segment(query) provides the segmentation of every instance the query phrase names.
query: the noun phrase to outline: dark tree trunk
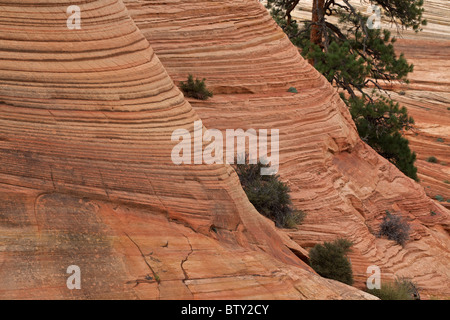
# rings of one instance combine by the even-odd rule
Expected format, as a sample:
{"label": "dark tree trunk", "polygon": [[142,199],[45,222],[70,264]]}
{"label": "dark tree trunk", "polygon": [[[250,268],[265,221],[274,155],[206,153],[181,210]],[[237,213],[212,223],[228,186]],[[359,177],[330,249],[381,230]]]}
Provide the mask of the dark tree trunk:
{"label": "dark tree trunk", "polygon": [[[320,25],[322,22],[324,14],[324,4],[325,0],[313,0],[312,15],[312,20],[310,38],[311,42],[319,46],[322,46],[322,36],[323,38],[322,30],[322,26]],[[314,65],[314,60],[313,62],[311,58],[309,61],[310,64]]]}
{"label": "dark tree trunk", "polygon": [[291,13],[296,7],[298,4],[300,0],[295,0],[291,2],[286,9],[287,25],[290,26],[292,20]]}

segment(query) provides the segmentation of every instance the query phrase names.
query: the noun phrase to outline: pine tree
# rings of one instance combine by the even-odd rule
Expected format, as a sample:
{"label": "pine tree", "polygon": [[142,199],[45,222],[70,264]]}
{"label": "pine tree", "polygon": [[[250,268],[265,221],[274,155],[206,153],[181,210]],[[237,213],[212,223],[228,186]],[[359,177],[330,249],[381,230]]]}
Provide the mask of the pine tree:
{"label": "pine tree", "polygon": [[[311,20],[305,21],[301,27],[290,15],[300,1],[294,0],[268,0],[267,7],[271,9],[272,16],[296,46],[300,47],[303,56],[334,85],[341,89],[343,99],[349,108],[361,138],[408,176],[417,180],[417,169],[414,164],[416,156],[409,147],[408,141],[401,134],[412,127],[414,120],[409,117],[405,108],[401,108],[385,92],[382,85],[395,81],[408,83],[407,76],[413,69],[413,65],[408,63],[403,54],[397,56],[394,49],[395,39],[388,30],[369,28],[368,18],[346,0],[338,3],[333,0],[313,0],[312,15]],[[399,28],[411,28],[418,32],[426,22],[423,18],[423,0],[368,0],[368,4],[378,5],[383,17]],[[334,24],[326,19],[331,16],[338,17],[338,22]]]}

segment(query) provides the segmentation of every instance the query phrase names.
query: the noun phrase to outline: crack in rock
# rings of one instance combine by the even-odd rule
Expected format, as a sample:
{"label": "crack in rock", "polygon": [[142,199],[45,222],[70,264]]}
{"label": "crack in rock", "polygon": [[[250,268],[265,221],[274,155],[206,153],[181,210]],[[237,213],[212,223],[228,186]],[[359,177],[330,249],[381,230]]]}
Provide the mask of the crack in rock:
{"label": "crack in rock", "polygon": [[141,283],[151,283],[155,282],[158,284],[157,289],[158,289],[159,297],[160,299],[160,283],[161,281],[158,275],[154,270],[150,264],[147,260],[146,257],[141,249],[137,243],[126,233],[124,233],[128,238],[136,247],[139,251],[145,263],[148,267],[152,273],[154,281],[148,280],[144,280],[140,279],[134,280],[136,281],[136,285],[135,287]]}
{"label": "crack in rock", "polygon": [[183,265],[184,265],[184,263],[188,261],[189,257],[194,251],[194,250],[191,243],[190,242],[189,238],[184,234],[182,234],[186,239],[190,247],[190,251],[182,261],[181,260],[180,266],[184,275],[184,279],[182,281],[183,283],[192,295],[193,296],[194,296],[187,283],[185,282],[190,279],[189,278],[189,277]]}

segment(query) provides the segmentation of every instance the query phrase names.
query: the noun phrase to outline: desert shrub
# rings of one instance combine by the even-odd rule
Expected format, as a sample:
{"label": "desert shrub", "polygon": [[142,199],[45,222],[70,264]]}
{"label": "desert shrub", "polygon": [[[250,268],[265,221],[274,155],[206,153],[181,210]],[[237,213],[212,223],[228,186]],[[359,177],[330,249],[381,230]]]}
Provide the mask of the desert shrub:
{"label": "desert shrub", "polygon": [[440,195],[436,195],[435,198],[437,201],[442,202],[444,201],[444,197]]}
{"label": "desert shrub", "polygon": [[450,181],[448,180],[444,180],[443,182],[447,184],[450,184]]}
{"label": "desert shrub", "polygon": [[391,214],[388,212],[386,212],[386,215],[380,225],[380,229],[378,235],[379,236],[386,236],[390,240],[395,240],[398,244],[403,246],[409,238],[409,233],[410,227],[408,223],[402,219],[399,215]]}
{"label": "desert shrub", "polygon": [[213,93],[206,89],[205,79],[200,80],[196,78],[194,81],[193,75],[189,74],[187,82],[181,82],[180,85],[181,90],[182,90],[187,97],[190,97],[201,100],[207,100],[208,98],[213,96]]}
{"label": "desert shrub", "polygon": [[234,165],[242,186],[249,200],[258,212],[274,221],[278,227],[287,228],[293,228],[302,222],[305,216],[305,212],[294,209],[290,196],[290,190],[286,183],[283,182],[278,175],[261,175],[261,167],[268,167],[260,162],[256,164],[247,163]]}
{"label": "desert shrub", "polygon": [[345,239],[338,239],[333,242],[325,242],[322,244],[317,244],[309,251],[310,259],[310,266],[320,275],[327,278],[336,280],[345,283],[349,285],[353,284],[353,275],[350,261],[346,256],[353,243]]}
{"label": "desert shrub", "polygon": [[432,156],[431,156],[427,158],[426,161],[432,163],[437,163],[438,161],[436,157]]}
{"label": "desert shrub", "polygon": [[435,141],[440,142],[444,142],[444,139],[442,138],[437,138],[437,140]]}
{"label": "desert shrub", "polygon": [[380,289],[368,289],[367,292],[383,300],[420,300],[420,296],[418,287],[411,281],[405,278],[397,278],[394,282],[382,283],[382,284]]}
{"label": "desert shrub", "polygon": [[288,90],[288,92],[294,93],[298,93],[297,89],[294,87],[290,87]]}

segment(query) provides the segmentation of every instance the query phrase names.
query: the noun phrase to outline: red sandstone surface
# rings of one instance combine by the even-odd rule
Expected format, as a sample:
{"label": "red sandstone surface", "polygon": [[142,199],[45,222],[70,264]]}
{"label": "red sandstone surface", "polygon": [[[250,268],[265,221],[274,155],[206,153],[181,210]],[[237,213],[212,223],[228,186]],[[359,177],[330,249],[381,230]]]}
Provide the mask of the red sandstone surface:
{"label": "red sandstone surface", "polygon": [[[175,82],[186,80],[188,73],[207,80],[207,85],[215,94],[214,98],[205,102],[190,101],[207,127],[220,129],[235,128],[249,129],[276,128],[280,129],[280,173],[282,178],[289,183],[296,207],[307,212],[307,218],[297,231],[287,231],[291,238],[307,249],[315,244],[340,237],[346,237],[355,242],[352,262],[358,287],[363,288],[368,265],[379,264],[386,280],[394,276],[411,276],[422,287],[425,294],[449,296],[449,211],[429,198],[422,187],[405,176],[360,140],[346,108],[332,87],[303,59],[257,1],[228,1],[225,5],[210,1],[177,1],[177,9],[170,10],[171,2],[152,4],[137,0],[125,0],[126,4],[133,19],[149,41]],[[399,213],[409,220],[413,227],[412,240],[403,248],[390,241],[377,238],[373,235],[386,211]],[[295,87],[299,93],[294,94],[286,92],[289,87]]]}
{"label": "red sandstone surface", "polygon": [[[411,30],[402,30],[398,32],[396,28],[387,21],[382,21],[383,28],[390,29],[392,33],[397,39],[395,46],[398,53],[404,53],[409,63],[414,63],[414,71],[408,77],[410,81],[409,85],[390,84],[384,85],[391,97],[407,108],[410,115],[415,119],[416,125],[413,131],[406,133],[412,149],[416,152],[418,159],[416,163],[421,184],[429,197],[435,199],[436,195],[441,196],[443,200],[440,204],[450,209],[450,159],[450,109],[450,70],[450,13],[450,6],[448,1],[436,0],[426,0],[424,4],[424,14],[427,24],[422,31],[417,33]],[[293,15],[298,20],[309,19],[311,15],[312,0],[301,0]],[[349,2],[362,11],[366,13],[367,3],[354,0]],[[425,160],[432,156],[438,159],[437,163],[430,163]]]}
{"label": "red sandstone surface", "polygon": [[[450,31],[447,39],[430,39],[425,37],[417,39],[403,39],[397,42],[396,49],[400,52],[404,52],[408,60],[414,64],[414,71],[410,77],[411,84],[397,88],[390,93],[395,99],[408,108],[409,113],[415,120],[415,129],[407,134],[411,147],[417,154],[417,163],[419,179],[428,196],[439,199],[442,205],[450,209],[450,70]],[[434,156],[438,162],[433,163],[426,160]]]}
{"label": "red sandstone surface", "polygon": [[[1,83],[0,90],[0,267],[0,299],[118,299],[188,299],[217,298],[314,299],[372,298],[361,291],[318,276],[297,256],[304,257],[306,251],[274,228],[273,223],[256,212],[247,199],[232,168],[224,165],[175,166],[171,160],[171,133],[179,127],[191,130],[198,116],[174,84],[147,41],[131,19],[122,1],[98,0],[81,5],[84,17],[81,30],[68,30],[66,26],[66,8],[71,1],[42,1],[37,5],[31,2],[1,1],[0,34],[1,39],[0,56]],[[80,266],[82,276],[81,290],[68,290],[66,268],[71,265]]]}
{"label": "red sandstone surface", "polygon": [[[396,275],[411,276],[428,295],[449,297],[449,211],[428,197],[420,185],[407,178],[360,140],[345,106],[331,86],[301,58],[258,1],[166,1],[162,2],[97,0],[83,3],[82,30],[68,30],[66,8],[72,1],[24,1],[0,0],[0,237],[0,298],[5,299],[262,299],[369,299],[373,297],[355,288],[320,277],[305,263],[308,247],[343,235],[356,243],[351,257],[358,287],[362,289],[367,265],[378,264],[386,278]],[[192,132],[194,121],[200,119],[208,129],[280,128],[280,175],[290,185],[295,205],[308,213],[306,221],[296,231],[276,229],[272,222],[258,214],[248,201],[231,165],[174,165],[170,159],[174,129],[185,128]],[[413,226],[412,240],[403,248],[388,240],[375,238],[370,231],[376,228],[386,210],[402,213]],[[216,97],[204,102],[186,100],[175,85],[189,74],[205,78]],[[77,264],[82,270],[82,290],[68,290],[66,268]],[[291,86],[297,87],[299,94],[285,92]]]}

